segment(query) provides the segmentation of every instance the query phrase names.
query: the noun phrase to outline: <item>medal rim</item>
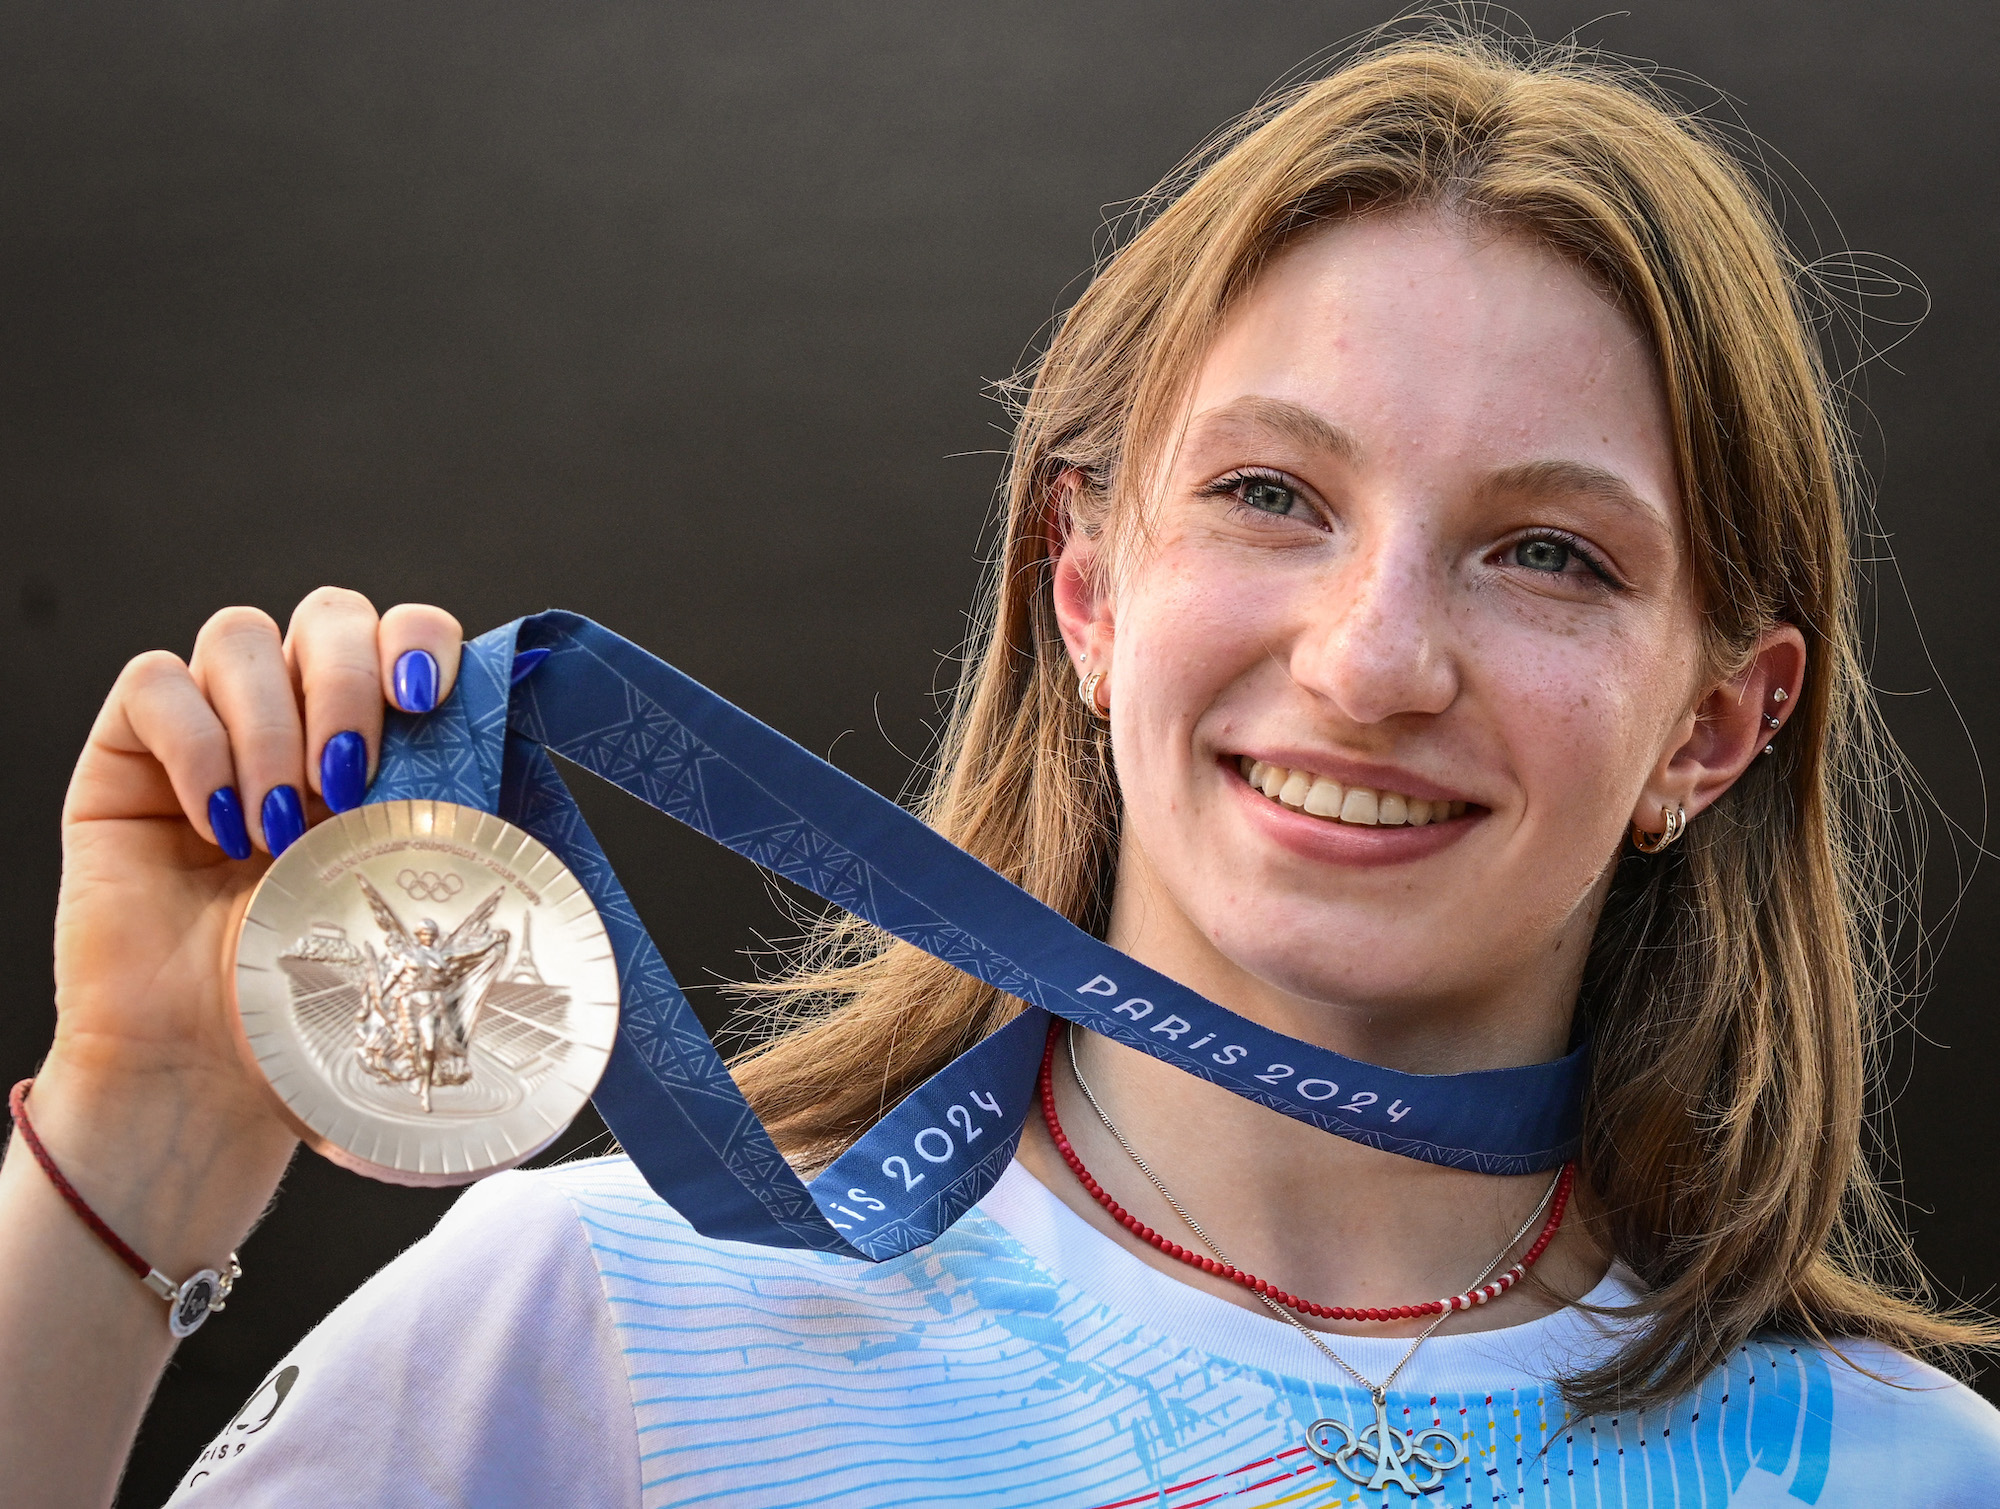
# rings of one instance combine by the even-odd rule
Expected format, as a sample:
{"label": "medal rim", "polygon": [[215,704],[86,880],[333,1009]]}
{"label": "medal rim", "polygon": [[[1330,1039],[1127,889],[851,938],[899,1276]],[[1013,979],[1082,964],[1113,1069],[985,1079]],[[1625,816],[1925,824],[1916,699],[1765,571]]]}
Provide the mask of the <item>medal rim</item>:
{"label": "medal rim", "polygon": [[[267,866],[252,890],[234,932],[227,971],[231,1000],[231,1026],[239,1057],[253,1075],[268,1104],[306,1147],[335,1165],[381,1182],[416,1188],[446,1188],[467,1185],[527,1163],[556,1142],[590,1101],[608,1065],[615,1038],[604,1050],[591,1086],[562,1124],[536,1144],[507,1159],[468,1170],[427,1172],[369,1160],[311,1127],[273,1083],[249,1038],[244,1018],[240,969],[242,942],[260,898],[286,856],[280,855]],[[527,831],[494,813],[441,799],[401,798],[357,807],[328,820],[336,821],[365,812],[369,808],[428,808],[434,813],[469,814],[529,839],[552,858],[589,906],[589,916],[610,950],[609,934],[594,900],[559,855]]]}

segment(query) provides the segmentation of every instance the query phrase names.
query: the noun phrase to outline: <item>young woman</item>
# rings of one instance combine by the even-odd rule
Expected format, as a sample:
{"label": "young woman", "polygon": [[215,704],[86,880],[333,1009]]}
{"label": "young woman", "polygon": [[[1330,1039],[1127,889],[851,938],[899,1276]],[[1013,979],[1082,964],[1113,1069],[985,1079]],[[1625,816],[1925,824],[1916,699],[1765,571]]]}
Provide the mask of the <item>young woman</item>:
{"label": "young woman", "polygon": [[[1866,1055],[1885,969],[1866,785],[1885,757],[1854,642],[1844,439],[1781,243],[1744,175],[1712,141],[1632,84],[1564,58],[1522,61],[1443,35],[1381,49],[1265,108],[1176,179],[1067,318],[1027,389],[1013,455],[1007,547],[924,815],[947,836],[1127,953],[1265,1026],[1370,1062],[1427,1075],[1543,1063],[1588,1039],[1594,1054],[1575,1178],[1475,1174],[1346,1142],[1090,1033],[1052,1037],[1045,1105],[992,1194],[934,1244],[879,1266],[701,1238],[618,1157],[488,1180],[309,1337],[193,1466],[176,1503],[1196,1505],[1206,1503],[1972,1504],[1997,1496],[2000,1418],[1912,1355],[1987,1339],[1877,1278],[1887,1235],[1860,1153]],[[113,1229],[169,1274],[219,1264],[255,1221],[295,1146],[234,1050],[222,960],[263,857],[299,836],[311,811],[353,803],[389,701],[422,711],[453,682],[460,629],[445,613],[324,590],[301,603],[286,634],[248,608],[217,614],[185,663],[161,651],[135,659],[113,689],[70,788],[58,947],[59,1030],[30,1102],[48,1154]],[[157,1302],[85,1227],[17,1138],[0,1173],[5,1458],[24,1503],[103,1503],[170,1347]],[[1015,1012],[1014,1002],[914,950],[838,922],[773,996],[783,1028],[737,1072],[793,1162],[823,1167],[903,1094]]]}

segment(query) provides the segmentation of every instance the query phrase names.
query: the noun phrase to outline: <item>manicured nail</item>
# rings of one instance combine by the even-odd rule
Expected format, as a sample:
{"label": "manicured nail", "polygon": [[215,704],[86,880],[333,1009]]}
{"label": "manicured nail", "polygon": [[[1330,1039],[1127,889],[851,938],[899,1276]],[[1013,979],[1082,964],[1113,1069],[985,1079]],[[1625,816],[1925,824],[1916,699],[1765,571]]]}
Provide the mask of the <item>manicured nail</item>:
{"label": "manicured nail", "polygon": [[512,665],[510,675],[510,686],[517,686],[536,670],[539,666],[551,653],[550,648],[530,648],[517,654]]}
{"label": "manicured nail", "polygon": [[329,809],[336,813],[345,812],[361,804],[366,792],[366,773],[367,753],[365,741],[357,731],[343,731],[329,739],[323,749],[320,763],[321,791]]}
{"label": "manicured nail", "polygon": [[298,792],[291,785],[282,785],[272,789],[266,796],[261,806],[261,820],[266,845],[275,858],[303,835],[305,828],[305,816]]}
{"label": "manicured nail", "polygon": [[435,708],[438,698],[439,676],[437,663],[429,652],[422,650],[410,650],[401,655],[394,666],[393,686],[398,706],[406,712],[426,714]]}
{"label": "manicured nail", "polygon": [[217,844],[229,858],[237,860],[247,859],[252,851],[240,797],[233,786],[224,786],[214,791],[208,801],[207,814]]}

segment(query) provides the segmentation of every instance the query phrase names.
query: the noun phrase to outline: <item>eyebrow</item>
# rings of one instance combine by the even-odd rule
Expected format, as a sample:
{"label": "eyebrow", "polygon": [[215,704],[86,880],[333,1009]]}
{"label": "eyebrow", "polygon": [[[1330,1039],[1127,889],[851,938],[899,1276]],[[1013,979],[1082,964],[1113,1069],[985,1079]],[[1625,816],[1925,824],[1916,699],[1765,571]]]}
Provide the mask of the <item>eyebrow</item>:
{"label": "eyebrow", "polygon": [[[1673,527],[1626,479],[1606,468],[1573,459],[1545,459],[1509,466],[1487,476],[1480,489],[1489,494],[1514,492],[1569,495],[1599,501]],[[1248,394],[1196,416],[1190,429],[1218,429],[1247,424],[1275,431],[1306,448],[1335,456],[1351,465],[1359,465],[1363,450],[1356,436],[1310,409],[1292,401]]]}
{"label": "eyebrow", "polygon": [[1193,428],[1207,429],[1250,424],[1278,432],[1302,446],[1357,465],[1361,456],[1361,445],[1353,435],[1308,408],[1290,401],[1252,395],[1236,399],[1196,417]]}
{"label": "eyebrow", "polygon": [[1646,500],[1627,480],[1606,468],[1570,459],[1544,459],[1497,470],[1487,478],[1481,490],[1491,493],[1517,492],[1566,495],[1590,499],[1643,515],[1650,520],[1661,523],[1660,511]]}

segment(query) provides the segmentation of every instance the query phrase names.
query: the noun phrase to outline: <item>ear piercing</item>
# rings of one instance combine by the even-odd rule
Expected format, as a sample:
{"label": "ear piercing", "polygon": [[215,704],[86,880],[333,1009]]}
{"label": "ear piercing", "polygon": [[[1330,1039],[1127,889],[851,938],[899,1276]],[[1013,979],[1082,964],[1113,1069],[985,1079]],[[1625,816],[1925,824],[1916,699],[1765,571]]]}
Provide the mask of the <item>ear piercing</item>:
{"label": "ear piercing", "polygon": [[1100,718],[1108,716],[1108,707],[1100,705],[1097,694],[1105,675],[1104,671],[1100,669],[1088,673],[1079,679],[1078,690],[1079,698],[1092,714]]}
{"label": "ear piercing", "polygon": [[1677,841],[1687,829],[1687,821],[1684,806],[1677,804],[1672,807],[1661,807],[1665,830],[1657,835],[1646,832],[1634,822],[1631,833],[1632,843],[1643,854],[1657,854]]}
{"label": "ear piercing", "polygon": [[[1772,702],[1782,704],[1788,700],[1788,692],[1783,686],[1779,686],[1774,689],[1772,696]],[[1764,720],[1773,731],[1781,728],[1781,720],[1775,716],[1766,713]],[[1773,747],[1768,743],[1762,752],[1770,755],[1773,751]]]}

